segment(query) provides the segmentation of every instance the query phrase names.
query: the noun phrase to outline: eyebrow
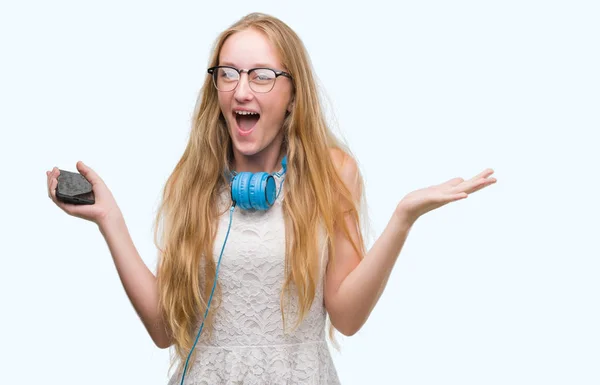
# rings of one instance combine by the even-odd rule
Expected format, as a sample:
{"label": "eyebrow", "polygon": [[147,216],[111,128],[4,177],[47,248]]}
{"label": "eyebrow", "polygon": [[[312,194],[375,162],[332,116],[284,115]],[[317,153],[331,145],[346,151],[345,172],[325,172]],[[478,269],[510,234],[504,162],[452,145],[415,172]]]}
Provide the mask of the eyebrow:
{"label": "eyebrow", "polygon": [[[263,63],[255,63],[252,67],[248,68],[276,68],[278,67],[269,64]],[[231,62],[227,61],[222,61],[224,62],[220,62],[219,65],[230,66],[234,67],[239,69],[239,67],[235,65]]]}

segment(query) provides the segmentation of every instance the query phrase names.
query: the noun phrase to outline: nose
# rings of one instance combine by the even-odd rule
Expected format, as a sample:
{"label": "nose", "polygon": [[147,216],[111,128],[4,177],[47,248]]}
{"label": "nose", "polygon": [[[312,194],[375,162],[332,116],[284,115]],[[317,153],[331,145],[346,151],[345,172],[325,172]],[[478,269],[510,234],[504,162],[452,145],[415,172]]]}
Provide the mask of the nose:
{"label": "nose", "polygon": [[249,79],[247,73],[241,73],[238,82],[238,84],[235,90],[235,99],[239,102],[246,102],[252,100],[253,96],[252,90],[250,88],[249,83]]}

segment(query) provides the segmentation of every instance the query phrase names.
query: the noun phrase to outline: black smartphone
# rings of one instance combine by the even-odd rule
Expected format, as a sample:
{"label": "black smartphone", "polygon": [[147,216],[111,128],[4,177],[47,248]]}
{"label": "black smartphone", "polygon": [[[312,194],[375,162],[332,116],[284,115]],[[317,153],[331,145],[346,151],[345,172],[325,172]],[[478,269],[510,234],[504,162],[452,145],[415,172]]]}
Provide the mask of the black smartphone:
{"label": "black smartphone", "polygon": [[56,190],[56,195],[57,199],[65,203],[78,204],[95,204],[95,198],[91,183],[82,175],[79,173],[59,169],[60,173],[58,177],[58,184]]}

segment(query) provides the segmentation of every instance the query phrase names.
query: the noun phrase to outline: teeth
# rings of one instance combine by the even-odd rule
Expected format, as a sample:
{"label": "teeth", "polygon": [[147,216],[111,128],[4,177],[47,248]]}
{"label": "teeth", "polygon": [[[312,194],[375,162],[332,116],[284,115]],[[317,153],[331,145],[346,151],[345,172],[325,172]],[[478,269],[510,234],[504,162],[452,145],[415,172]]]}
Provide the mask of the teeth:
{"label": "teeth", "polygon": [[255,112],[243,111],[235,111],[236,114],[241,115],[257,115],[259,114]]}

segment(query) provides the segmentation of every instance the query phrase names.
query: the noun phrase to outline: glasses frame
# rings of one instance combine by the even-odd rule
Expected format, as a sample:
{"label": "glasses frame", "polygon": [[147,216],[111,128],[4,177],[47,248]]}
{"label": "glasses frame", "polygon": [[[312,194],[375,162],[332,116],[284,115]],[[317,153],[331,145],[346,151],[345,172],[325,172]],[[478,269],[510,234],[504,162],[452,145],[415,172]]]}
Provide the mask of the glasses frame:
{"label": "glasses frame", "polygon": [[[262,93],[268,93],[273,89],[277,79],[279,76],[283,76],[293,80],[292,75],[287,72],[267,67],[258,67],[250,69],[239,69],[232,66],[215,66],[207,69],[207,73],[211,75],[213,84],[219,92],[231,92],[235,90],[239,84],[241,77],[242,73],[246,72],[249,77],[251,73],[256,70],[272,70],[275,74],[275,80],[274,80],[271,88],[267,91],[257,91],[252,88],[251,83],[252,83],[249,79],[249,85],[253,92]],[[238,81],[233,89],[228,91],[222,91],[218,89],[216,82],[215,75],[216,71],[221,68],[228,68],[236,71],[239,75]]]}

